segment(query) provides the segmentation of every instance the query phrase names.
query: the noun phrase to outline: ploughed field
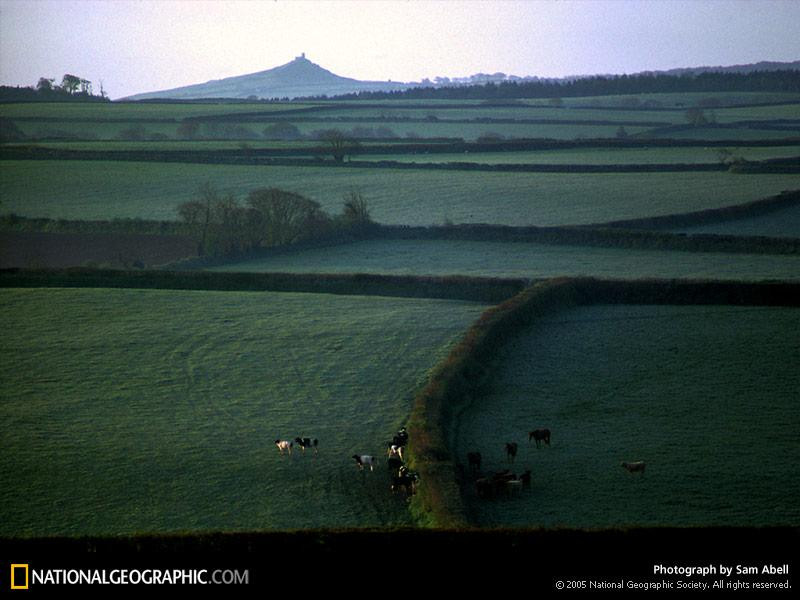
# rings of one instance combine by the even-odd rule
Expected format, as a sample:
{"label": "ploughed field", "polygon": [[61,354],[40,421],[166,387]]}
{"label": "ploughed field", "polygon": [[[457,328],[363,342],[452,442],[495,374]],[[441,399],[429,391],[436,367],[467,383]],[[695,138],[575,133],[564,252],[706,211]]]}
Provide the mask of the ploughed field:
{"label": "ploughed field", "polygon": [[374,169],[367,168],[244,166],[108,161],[21,161],[0,161],[0,195],[3,199],[3,211],[29,217],[99,220],[119,218],[178,220],[177,206],[197,197],[199,183],[212,182],[222,193],[232,192],[240,198],[256,188],[275,187],[299,193],[317,201],[331,214],[340,213],[344,195],[356,188],[367,198],[372,219],[385,224],[429,225],[447,222],[538,226],[594,223],[694,211],[748,202],[797,187],[797,174],[737,174],[725,172],[614,173],[597,174],[523,173]]}
{"label": "ploughed field", "polygon": [[[424,382],[427,370],[445,355],[450,345],[486,307],[478,304],[452,301],[283,293],[199,292],[98,289],[0,289],[0,351],[2,471],[10,475],[0,490],[0,536],[108,535],[150,532],[401,525],[412,524],[404,497],[391,495],[385,462],[373,473],[359,474],[351,454],[384,454],[387,441],[408,416],[414,391]],[[319,455],[280,456],[273,440],[299,436],[319,438]]]}
{"label": "ploughed field", "polygon": [[[533,326],[508,343],[499,354],[494,375],[486,393],[461,412],[455,434],[455,453],[466,466],[466,452],[481,451],[484,473],[510,468],[518,473],[532,469],[532,489],[510,498],[479,499],[469,484],[466,489],[477,522],[483,526],[605,527],[628,526],[759,526],[800,524],[800,492],[797,400],[800,317],[799,309],[719,306],[616,306],[577,307],[539,318]],[[528,431],[544,426],[552,431],[551,447],[528,444]],[[518,441],[520,450],[512,467],[505,458],[504,443]],[[645,474],[626,472],[620,462],[645,461]]]}
{"label": "ploughed field", "polygon": [[485,241],[439,240],[370,240],[335,246],[288,251],[261,258],[231,263],[210,270],[229,271],[318,273],[348,273],[352,272],[427,275],[441,275],[452,274],[499,277],[547,278],[561,276],[591,276],[626,279],[647,278],[673,278],[751,280],[775,279],[800,280],[800,255],[736,254],[550,245]]}

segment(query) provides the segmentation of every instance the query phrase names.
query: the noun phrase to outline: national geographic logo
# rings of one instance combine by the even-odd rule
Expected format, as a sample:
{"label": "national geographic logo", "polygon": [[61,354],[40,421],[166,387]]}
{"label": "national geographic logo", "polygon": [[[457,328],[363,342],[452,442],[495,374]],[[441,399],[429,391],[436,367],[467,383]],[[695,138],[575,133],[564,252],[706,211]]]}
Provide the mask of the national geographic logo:
{"label": "national geographic logo", "polygon": [[29,586],[29,564],[10,564],[10,588],[13,590],[27,590]]}

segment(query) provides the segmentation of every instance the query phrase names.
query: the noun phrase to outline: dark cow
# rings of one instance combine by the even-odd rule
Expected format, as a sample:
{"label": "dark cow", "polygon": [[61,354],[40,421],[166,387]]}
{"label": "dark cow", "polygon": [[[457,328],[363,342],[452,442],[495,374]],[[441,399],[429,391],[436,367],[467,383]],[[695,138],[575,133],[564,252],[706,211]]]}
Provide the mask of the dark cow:
{"label": "dark cow", "polygon": [[318,439],[305,437],[304,438],[296,437],[294,441],[296,445],[300,446],[304,454],[307,448],[312,448],[316,456],[318,453]]}
{"label": "dark cow", "polygon": [[638,472],[644,475],[646,465],[644,461],[639,461],[635,462],[621,462],[622,467],[626,469],[629,473],[633,473]]}
{"label": "dark cow", "polygon": [[513,462],[517,454],[518,446],[517,442],[507,442],[505,445],[507,456],[509,462]]}
{"label": "dark cow", "polygon": [[466,454],[469,466],[472,471],[480,471],[482,459],[481,452],[470,452]]}
{"label": "dark cow", "polygon": [[403,466],[399,470],[397,475],[393,476],[392,480],[391,489],[393,493],[402,488],[409,495],[413,495],[416,490],[416,486],[420,478],[418,472],[410,471],[407,467]]}
{"label": "dark cow", "polygon": [[407,445],[409,437],[407,432],[405,428],[401,428],[393,438],[392,445],[400,447],[403,447]]}
{"label": "dark cow", "polygon": [[403,463],[401,459],[395,456],[392,456],[387,459],[387,465],[391,473],[395,475],[403,465]]}
{"label": "dark cow", "polygon": [[530,488],[532,477],[531,470],[526,470],[519,478],[522,483],[522,487],[526,489]]}
{"label": "dark cow", "polygon": [[540,442],[544,441],[545,444],[549,446],[550,442],[551,433],[549,429],[543,428],[545,429],[537,429],[533,431],[529,432],[529,444],[532,439],[536,441],[536,447],[539,448],[540,446]]}

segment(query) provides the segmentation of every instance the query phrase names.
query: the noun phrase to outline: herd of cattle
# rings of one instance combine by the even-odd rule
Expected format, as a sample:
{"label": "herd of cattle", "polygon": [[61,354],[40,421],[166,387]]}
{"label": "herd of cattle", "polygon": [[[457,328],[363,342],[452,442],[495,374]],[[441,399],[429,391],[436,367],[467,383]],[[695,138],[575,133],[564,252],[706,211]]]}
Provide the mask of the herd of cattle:
{"label": "herd of cattle", "polygon": [[[483,474],[481,470],[482,456],[479,451],[467,452],[467,460],[471,474],[475,477],[474,484],[476,493],[479,498],[490,499],[500,497],[509,497],[520,494],[531,487],[532,475],[530,468],[518,475],[509,469]],[[405,428],[401,428],[395,435],[388,446],[386,462],[390,472],[392,492],[402,491],[409,496],[415,494],[420,478],[418,473],[410,470],[404,463],[404,449],[407,445],[409,436]],[[317,456],[319,443],[317,438],[297,437],[292,440],[275,439],[275,444],[281,455],[291,455],[294,447],[299,447],[304,454],[308,448]],[[379,461],[377,456],[353,454],[352,458],[360,472],[374,471]],[[543,444],[550,447],[551,433],[549,429],[544,428],[530,431],[528,435],[529,443],[535,441],[537,449]],[[645,474],[645,461],[636,462],[622,462],[622,467],[630,473]],[[515,442],[505,442],[506,457],[509,463],[514,463],[520,446]]]}
{"label": "herd of cattle", "polygon": [[[467,452],[467,461],[470,472],[475,478],[474,483],[476,493],[479,498],[488,499],[513,496],[519,494],[525,489],[530,489],[532,477],[530,468],[519,475],[508,469],[485,474],[481,472],[482,456],[479,451]],[[550,447],[551,433],[549,429],[544,428],[530,431],[528,435],[529,443],[535,441],[537,449],[541,447],[542,443]],[[622,467],[630,473],[637,473],[644,474],[646,465],[644,461],[635,462],[621,462]],[[505,449],[508,463],[514,463],[520,446],[515,442],[505,442]]]}
{"label": "herd of cattle", "polygon": [[[393,437],[392,442],[388,446],[386,463],[389,469],[391,480],[391,491],[394,493],[402,490],[409,496],[414,494],[420,479],[418,472],[409,470],[404,463],[404,449],[408,443],[409,436],[405,428],[401,428]],[[305,438],[297,437],[292,440],[275,439],[275,444],[281,455],[291,455],[294,447],[299,446],[304,454],[306,449],[313,449],[314,455],[318,454],[319,441],[315,438]],[[354,460],[360,472],[373,471],[378,463],[378,457],[373,455],[363,455],[355,454],[350,457]]]}

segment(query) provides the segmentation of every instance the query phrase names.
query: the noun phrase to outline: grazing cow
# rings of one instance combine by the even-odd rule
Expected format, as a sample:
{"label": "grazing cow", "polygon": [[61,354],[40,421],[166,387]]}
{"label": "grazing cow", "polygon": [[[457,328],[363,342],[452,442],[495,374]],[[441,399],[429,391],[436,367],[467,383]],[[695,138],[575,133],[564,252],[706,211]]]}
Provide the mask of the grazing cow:
{"label": "grazing cow", "polygon": [[286,450],[290,456],[292,452],[293,442],[286,440],[281,440],[277,439],[279,440],[275,440],[275,444],[279,450],[282,456]]}
{"label": "grazing cow", "polygon": [[481,471],[481,462],[483,459],[480,452],[467,452],[467,462],[469,463],[469,467],[471,471]]}
{"label": "grazing cow", "polygon": [[353,455],[352,457],[355,461],[360,471],[362,471],[367,467],[369,467],[370,471],[374,471],[374,468],[378,461],[376,457],[369,455]]}
{"label": "grazing cow", "polygon": [[644,461],[639,461],[635,462],[621,462],[622,467],[626,469],[630,473],[638,472],[644,475],[646,465]]}
{"label": "grazing cow", "polygon": [[520,475],[519,479],[522,483],[522,487],[526,489],[530,488],[532,476],[531,474],[531,470],[527,470],[521,475]]}
{"label": "grazing cow", "polygon": [[403,458],[403,446],[393,444],[388,448],[387,455],[391,457],[398,457],[402,462]]}
{"label": "grazing cow", "polygon": [[517,442],[507,442],[505,445],[507,456],[509,462],[513,462],[517,454],[518,446]]}
{"label": "grazing cow", "polygon": [[395,456],[390,456],[387,460],[387,465],[389,469],[392,474],[397,473],[403,465],[403,463],[401,459]]}
{"label": "grazing cow", "polygon": [[318,439],[314,438],[306,438],[295,437],[294,443],[300,446],[304,455],[306,448],[313,448],[314,454],[317,455],[318,453]]}
{"label": "grazing cow", "polygon": [[505,481],[506,489],[506,493],[510,495],[521,494],[523,487],[523,482],[519,479],[513,479]]}
{"label": "grazing cow", "polygon": [[510,490],[508,484],[509,482],[517,479],[516,475],[507,469],[500,472],[494,473],[491,477],[491,484],[493,488],[493,494],[498,495],[501,493],[508,494]]}
{"label": "grazing cow", "polygon": [[393,493],[402,487],[408,495],[413,495],[416,490],[416,486],[420,478],[418,472],[410,471],[407,467],[403,466],[399,470],[397,475],[393,477],[391,488]]}
{"label": "grazing cow", "polygon": [[392,444],[401,447],[407,445],[409,437],[407,432],[405,428],[401,428],[393,438]]}
{"label": "grazing cow", "polygon": [[540,442],[543,441],[546,445],[550,446],[550,440],[551,434],[550,430],[545,428],[546,429],[537,429],[533,431],[529,432],[529,444],[532,439],[536,441],[536,447],[539,448],[540,446]]}

